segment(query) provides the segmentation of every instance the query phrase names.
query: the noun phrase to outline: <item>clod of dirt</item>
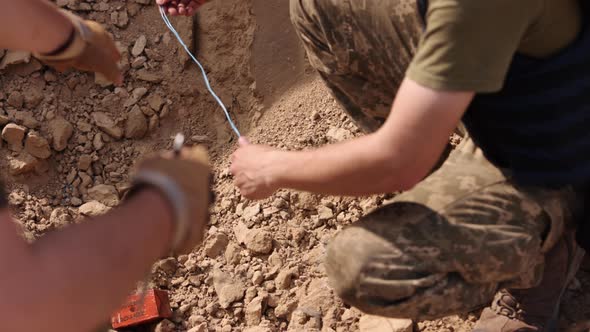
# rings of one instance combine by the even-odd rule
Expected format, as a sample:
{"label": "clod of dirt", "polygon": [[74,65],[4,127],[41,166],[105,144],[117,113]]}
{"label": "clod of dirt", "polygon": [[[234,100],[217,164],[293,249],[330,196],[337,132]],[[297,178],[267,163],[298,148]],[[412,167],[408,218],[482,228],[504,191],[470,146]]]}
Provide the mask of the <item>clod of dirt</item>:
{"label": "clod of dirt", "polygon": [[154,330],[154,332],[174,332],[176,331],[176,327],[174,323],[166,319],[157,324]]}
{"label": "clod of dirt", "polygon": [[322,205],[318,207],[318,214],[319,220],[325,221],[330,219],[334,217],[333,211],[331,208]]}
{"label": "clod of dirt", "polygon": [[21,151],[23,148],[23,139],[26,132],[26,128],[13,123],[8,123],[2,131],[2,137],[8,144],[9,149],[13,151]]}
{"label": "clod of dirt", "polygon": [[231,243],[227,245],[224,255],[225,260],[227,264],[231,265],[235,265],[239,263],[241,259],[241,248],[235,244]]}
{"label": "clod of dirt", "polygon": [[63,118],[59,117],[49,122],[49,131],[52,138],[52,144],[54,149],[59,152],[64,150],[67,146],[68,141],[73,134],[74,127],[66,120]]}
{"label": "clod of dirt", "polygon": [[215,258],[224,252],[229,242],[229,237],[223,233],[217,232],[209,237],[206,241],[204,246],[204,250],[207,256],[211,258]]}
{"label": "clod of dirt", "polygon": [[250,221],[254,219],[261,211],[261,205],[257,203],[251,206],[246,207],[243,211],[242,216],[246,221]]}
{"label": "clod of dirt", "polygon": [[117,206],[119,202],[119,198],[117,190],[114,186],[110,185],[100,184],[88,189],[88,196],[89,200],[94,200],[106,205],[106,206],[113,207]]}
{"label": "clod of dirt", "polygon": [[131,139],[138,139],[144,137],[147,132],[148,128],[148,124],[146,119],[144,115],[139,106],[135,105],[132,109],[128,114],[127,119],[125,123],[125,137]]}
{"label": "clod of dirt", "polygon": [[90,201],[80,206],[78,212],[82,215],[90,217],[94,217],[102,215],[108,212],[111,208],[97,201]]}
{"label": "clod of dirt", "polygon": [[188,330],[188,332],[208,332],[207,324],[206,323],[202,323]]}
{"label": "clod of dirt", "polygon": [[25,143],[25,151],[35,157],[42,159],[46,159],[50,157],[52,153],[48,142],[45,138],[41,137],[39,133],[31,131],[27,135]]}
{"label": "clod of dirt", "polygon": [[56,228],[61,228],[65,227],[70,224],[73,223],[73,218],[72,214],[68,209],[64,208],[55,208],[51,213],[49,220]]}
{"label": "clod of dirt", "polygon": [[10,94],[7,100],[8,104],[18,109],[22,108],[24,103],[24,97],[20,92],[16,91]]}
{"label": "clod of dirt", "polygon": [[86,154],[84,154],[79,157],[77,165],[78,169],[82,171],[85,171],[89,169],[92,163],[92,158],[90,155]]}
{"label": "clod of dirt", "polygon": [[353,136],[351,132],[345,129],[337,127],[330,127],[326,134],[326,137],[332,142],[338,142],[346,140],[352,138]]}
{"label": "clod of dirt", "polygon": [[399,319],[382,317],[378,316],[365,315],[360,318],[359,324],[359,328],[360,332],[413,332],[413,324],[412,320],[408,319]]}
{"label": "clod of dirt", "polygon": [[271,233],[265,230],[261,229],[248,229],[244,223],[240,222],[234,228],[234,232],[238,241],[238,242],[242,243],[252,252],[256,254],[268,254],[272,251],[273,247],[273,239]]}
{"label": "clod of dirt", "polygon": [[258,325],[261,321],[262,314],[264,302],[264,297],[258,296],[251,301],[247,306],[245,312],[246,325],[250,326],[254,326]]}
{"label": "clod of dirt", "polygon": [[178,267],[178,265],[177,261],[174,257],[170,257],[165,259],[164,259],[157,262],[154,266],[155,270],[160,270],[169,275],[173,275],[176,271]]}
{"label": "clod of dirt", "polygon": [[39,164],[39,161],[35,157],[24,151],[23,150],[20,154],[15,157],[8,157],[8,161],[9,169],[11,175],[20,175],[34,171]]}
{"label": "clod of dirt", "polygon": [[298,270],[296,268],[292,268],[292,269],[280,271],[276,278],[275,279],[275,284],[278,290],[279,289],[286,289],[290,288],[292,281],[293,277],[297,275],[298,274]]}
{"label": "clod of dirt", "polygon": [[116,139],[121,139],[123,136],[123,129],[117,126],[113,119],[110,116],[103,112],[93,112],[92,116],[98,128],[103,131],[110,136]]}
{"label": "clod of dirt", "polygon": [[237,279],[230,279],[227,273],[224,272],[217,268],[213,272],[213,281],[215,290],[219,298],[219,303],[221,307],[225,309],[229,307],[233,302],[239,301],[243,299],[246,288],[245,284],[241,280]]}

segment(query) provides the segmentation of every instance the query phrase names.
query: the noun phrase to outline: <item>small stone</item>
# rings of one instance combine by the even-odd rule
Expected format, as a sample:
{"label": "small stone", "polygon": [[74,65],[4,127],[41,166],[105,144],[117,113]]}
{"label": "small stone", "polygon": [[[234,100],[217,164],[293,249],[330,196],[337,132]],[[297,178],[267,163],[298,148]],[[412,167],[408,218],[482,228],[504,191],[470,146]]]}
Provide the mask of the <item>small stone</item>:
{"label": "small stone", "polygon": [[28,153],[37,158],[44,159],[48,159],[51,155],[51,150],[48,141],[35,132],[29,132],[26,139],[25,144],[25,149]]}
{"label": "small stone", "polygon": [[70,200],[71,207],[72,206],[79,206],[83,203],[81,199],[77,197],[72,197]]}
{"label": "small stone", "polygon": [[131,51],[131,54],[136,57],[142,54],[147,44],[147,39],[145,35],[141,35],[136,41]]}
{"label": "small stone", "polygon": [[264,300],[262,297],[258,296],[251,301],[247,306],[245,312],[246,325],[250,326],[254,326],[259,324],[261,320]]}
{"label": "small stone", "polygon": [[118,193],[115,187],[110,185],[100,184],[93,187],[88,190],[88,196],[91,200],[95,200],[100,202],[110,207],[118,206],[119,200]]}
{"label": "small stone", "polygon": [[154,111],[159,112],[164,104],[164,100],[163,99],[160,95],[156,94],[151,94],[147,99],[149,105]]}
{"label": "small stone", "polygon": [[343,141],[349,139],[353,137],[351,133],[347,130],[342,128],[334,127],[330,127],[326,135],[329,141],[334,142],[338,142]]}
{"label": "small stone", "polygon": [[258,286],[261,285],[264,280],[264,276],[263,275],[260,271],[256,271],[255,273],[254,271],[252,278],[252,282],[253,284]]}
{"label": "small stone", "polygon": [[21,64],[23,63],[27,63],[29,62],[31,58],[31,54],[30,52],[22,51],[16,51],[8,50],[0,62],[0,70],[2,70],[11,65]]}
{"label": "small stone", "polygon": [[278,305],[275,309],[275,315],[280,318],[284,318],[289,320],[292,313],[296,310],[298,305],[298,301],[297,300],[290,297],[286,297],[282,298]]}
{"label": "small stone", "polygon": [[52,144],[54,149],[59,152],[64,150],[67,146],[68,141],[71,137],[73,133],[73,127],[66,119],[59,117],[49,122],[49,131],[52,138]]}
{"label": "small stone", "polygon": [[159,117],[156,115],[154,115],[149,118],[148,130],[151,132],[155,131],[158,127],[159,123]]}
{"label": "small stone", "polygon": [[155,269],[160,270],[164,272],[169,275],[174,275],[178,267],[178,265],[176,259],[172,257],[168,257],[170,258],[163,259],[157,262],[154,266]]}
{"label": "small stone", "polygon": [[159,83],[162,81],[162,77],[160,75],[153,73],[151,73],[145,69],[140,69],[136,74],[136,78],[143,81],[154,83]]}
{"label": "small stone", "polygon": [[29,87],[29,89],[25,91],[24,97],[25,105],[28,109],[33,109],[39,105],[44,98],[44,96],[43,89],[37,85],[32,85],[34,86]]}
{"label": "small stone", "polygon": [[132,93],[133,97],[136,101],[139,101],[142,97],[146,95],[148,91],[148,89],[144,87],[140,87],[135,89],[134,89]]}
{"label": "small stone", "polygon": [[110,116],[105,113],[101,112],[93,112],[92,116],[98,128],[103,131],[110,136],[116,139],[121,139],[123,136],[123,129],[117,126]]}
{"label": "small stone", "polygon": [[325,221],[330,219],[333,218],[334,215],[332,209],[326,206],[322,206],[318,207],[318,214],[319,220]]}
{"label": "small stone", "polygon": [[94,217],[102,215],[108,212],[112,208],[110,208],[103,204],[97,201],[90,201],[80,206],[78,211],[82,215],[90,217]]}
{"label": "small stone", "polygon": [[19,92],[15,91],[10,94],[7,100],[8,104],[18,109],[22,108],[24,103],[24,96]]}
{"label": "small stone", "polygon": [[135,69],[137,69],[141,67],[147,62],[147,58],[144,56],[140,56],[136,58],[135,58],[131,64],[131,67]]}
{"label": "small stone", "polygon": [[94,149],[98,151],[104,147],[104,143],[102,138],[102,134],[100,133],[98,133],[94,136],[93,141],[93,145]]}
{"label": "small stone", "polygon": [[240,280],[230,278],[227,273],[225,273],[217,268],[213,272],[213,279],[214,287],[219,299],[219,303],[221,307],[225,309],[229,307],[232,303],[243,299],[246,287]]}
{"label": "small stone", "polygon": [[92,157],[89,155],[85,154],[85,155],[80,156],[78,162],[78,169],[84,171],[88,170],[90,167],[92,163]]}
{"label": "small stone", "polygon": [[10,173],[12,175],[20,175],[31,172],[35,170],[39,163],[35,157],[24,151],[22,151],[18,156],[14,157],[9,157],[8,161]]}
{"label": "small stone", "polygon": [[279,272],[279,273],[275,279],[275,284],[278,290],[279,289],[286,289],[290,288],[292,282],[292,278],[297,274],[297,270],[295,269],[291,269],[289,270],[283,270]]}
{"label": "small stone", "polygon": [[257,203],[257,204],[250,206],[246,207],[244,210],[242,215],[243,217],[246,221],[250,221],[254,219],[261,211],[261,205]]}
{"label": "small stone", "polygon": [[239,263],[241,259],[241,252],[240,254],[241,249],[240,247],[232,243],[230,243],[226,248],[224,255],[227,264],[229,264],[234,265]]}
{"label": "small stone", "polygon": [[208,332],[207,323],[203,322],[188,330],[188,332]]}
{"label": "small stone", "polygon": [[126,10],[121,10],[123,11],[118,12],[116,16],[117,16],[115,24],[120,28],[124,28],[128,25],[129,21],[129,16]]}
{"label": "small stone", "polygon": [[229,238],[226,234],[217,232],[208,238],[204,246],[204,249],[207,256],[211,258],[214,258],[220,255],[226,248],[229,242]]}
{"label": "small stone", "polygon": [[23,148],[23,139],[26,132],[26,128],[22,126],[17,125],[12,123],[6,125],[2,131],[2,138],[8,143],[8,147],[13,151],[21,151]]}
{"label": "small stone", "polygon": [[174,332],[176,331],[176,327],[174,323],[166,319],[156,325],[154,332]]}
{"label": "small stone", "polygon": [[272,251],[273,245],[272,240],[272,236],[269,232],[262,230],[251,230],[246,238],[244,243],[246,247],[250,250],[255,253],[262,254],[268,254]]}
{"label": "small stone", "polygon": [[32,112],[28,111],[19,111],[21,112],[16,112],[15,117],[16,120],[23,125],[28,128],[38,128],[40,125],[39,121],[36,120]]}
{"label": "small stone", "polygon": [[360,318],[359,325],[359,331],[362,332],[413,332],[413,324],[412,320],[408,319],[402,319],[388,318],[377,316],[365,315]]}
{"label": "small stone", "polygon": [[50,223],[54,225],[57,228],[62,228],[69,225],[70,224],[72,224],[74,220],[72,215],[68,209],[59,207],[61,208],[57,208],[52,211],[49,219]]}
{"label": "small stone", "polygon": [[148,128],[148,124],[146,119],[143,113],[139,107],[136,106],[128,113],[127,118],[125,125],[125,137],[131,139],[135,139],[144,137],[147,132]]}

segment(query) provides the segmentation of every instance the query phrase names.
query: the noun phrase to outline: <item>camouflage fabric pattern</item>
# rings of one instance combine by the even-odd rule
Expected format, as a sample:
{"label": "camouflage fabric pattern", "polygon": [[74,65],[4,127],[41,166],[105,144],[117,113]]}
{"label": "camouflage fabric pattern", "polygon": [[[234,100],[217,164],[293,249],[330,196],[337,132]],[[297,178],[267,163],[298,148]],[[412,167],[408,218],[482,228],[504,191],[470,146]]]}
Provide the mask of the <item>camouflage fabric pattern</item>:
{"label": "camouflage fabric pattern", "polygon": [[291,19],[307,52],[310,62],[318,71],[337,99],[360,128],[366,132],[375,131],[388,116],[395,94],[405,75],[406,69],[414,55],[421,28],[420,20],[416,14],[415,0],[291,0]]}
{"label": "camouflage fabric pattern", "polygon": [[[511,182],[509,174],[498,169],[486,160],[481,150],[467,137],[440,168],[413,189],[396,197],[392,202],[366,216],[337,235],[329,246],[326,261],[326,271],[335,290],[346,302],[370,314],[418,319],[431,319],[487,306],[500,288],[529,288],[539,284],[544,268],[544,254],[557,243],[579,209],[581,196],[572,188],[552,189],[518,187]],[[377,130],[389,113],[392,101],[414,52],[421,29],[414,0],[291,0],[291,16],[312,64],[318,71],[346,111],[364,131],[369,132]]]}

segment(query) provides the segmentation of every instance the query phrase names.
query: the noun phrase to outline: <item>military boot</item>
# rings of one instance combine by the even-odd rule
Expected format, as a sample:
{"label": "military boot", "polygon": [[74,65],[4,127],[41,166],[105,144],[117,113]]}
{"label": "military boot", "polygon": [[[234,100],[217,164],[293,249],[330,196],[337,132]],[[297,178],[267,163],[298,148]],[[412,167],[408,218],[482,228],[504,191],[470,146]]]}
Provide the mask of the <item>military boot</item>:
{"label": "military boot", "polygon": [[560,301],[569,283],[574,277],[584,256],[584,251],[578,247],[573,236],[567,235],[545,256],[545,267],[542,282],[536,287],[528,289],[518,289],[502,290],[497,293],[490,307],[484,309],[479,320],[474,327],[474,332],[539,332],[557,331]]}

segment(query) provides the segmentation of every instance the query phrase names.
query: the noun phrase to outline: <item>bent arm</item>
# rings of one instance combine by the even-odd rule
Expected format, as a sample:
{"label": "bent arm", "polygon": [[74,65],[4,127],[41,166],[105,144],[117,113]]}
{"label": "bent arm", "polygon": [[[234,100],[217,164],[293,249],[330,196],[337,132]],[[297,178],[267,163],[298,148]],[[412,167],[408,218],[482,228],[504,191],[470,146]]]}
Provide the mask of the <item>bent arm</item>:
{"label": "bent arm", "polygon": [[22,50],[26,51],[42,53],[48,53],[54,51],[66,42],[72,31],[73,27],[70,22],[64,15],[60,13],[55,5],[48,1],[44,0],[0,0],[0,49]]}
{"label": "bent arm", "polygon": [[295,152],[279,152],[280,158],[272,177],[277,181],[278,187],[282,187],[325,194],[344,195],[364,195],[397,191],[410,189],[428,174],[440,157],[451,135],[474,96],[473,92],[457,92],[437,91],[420,85],[409,79],[405,79],[400,88],[387,121],[379,131],[360,138],[314,150]]}
{"label": "bent arm", "polygon": [[26,244],[16,233],[16,226],[12,221],[7,210],[0,210],[0,295],[0,318],[6,331],[22,332],[37,331],[53,331],[72,332],[89,331],[105,321],[133,288],[136,282],[144,277],[154,261],[165,254],[171,237],[172,216],[166,202],[158,192],[150,189],[140,192],[128,202],[106,215],[60,231],[48,234],[31,245]]}

